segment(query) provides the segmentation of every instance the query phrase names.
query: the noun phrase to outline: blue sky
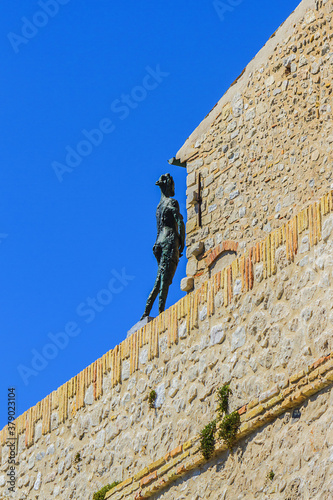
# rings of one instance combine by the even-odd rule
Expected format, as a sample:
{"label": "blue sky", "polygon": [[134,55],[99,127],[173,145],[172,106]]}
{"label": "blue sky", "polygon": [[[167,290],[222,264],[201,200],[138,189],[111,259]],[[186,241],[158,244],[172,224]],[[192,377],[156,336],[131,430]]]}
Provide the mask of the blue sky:
{"label": "blue sky", "polygon": [[[2,0],[0,8],[1,91],[0,246],[0,327],[2,333],[0,407],[0,429],[6,424],[7,388],[16,387],[18,416],[124,339],[129,328],[139,320],[155,278],[157,266],[152,251],[156,235],[155,212],[160,193],[154,182],[163,173],[170,172],[176,181],[176,195],[185,218],[186,171],[166,164],[271,35],[300,2],[293,0],[232,0],[221,1],[217,11],[216,2],[171,0],[164,2],[124,0],[120,2],[105,0]],[[185,276],[186,260],[182,257],[167,302],[167,307],[181,298],[180,279]],[[113,294],[104,293],[109,284]]]}

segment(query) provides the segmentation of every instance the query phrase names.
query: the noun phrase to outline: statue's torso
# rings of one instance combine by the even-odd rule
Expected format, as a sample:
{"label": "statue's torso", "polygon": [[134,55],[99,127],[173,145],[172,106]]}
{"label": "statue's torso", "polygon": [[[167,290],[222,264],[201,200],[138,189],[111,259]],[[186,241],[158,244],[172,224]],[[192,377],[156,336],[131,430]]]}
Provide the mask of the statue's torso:
{"label": "statue's torso", "polygon": [[157,208],[156,214],[157,224],[157,237],[156,244],[159,244],[163,246],[166,245],[178,246],[178,237],[177,224],[174,216],[175,208],[174,206],[175,200],[169,198],[161,200]]}

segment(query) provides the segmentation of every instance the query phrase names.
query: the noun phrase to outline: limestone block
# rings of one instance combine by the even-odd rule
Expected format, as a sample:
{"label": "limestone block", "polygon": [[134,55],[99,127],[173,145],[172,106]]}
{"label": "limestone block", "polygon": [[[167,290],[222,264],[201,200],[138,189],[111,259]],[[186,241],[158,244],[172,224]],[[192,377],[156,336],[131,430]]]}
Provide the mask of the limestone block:
{"label": "limestone block", "polygon": [[179,338],[182,339],[186,338],[187,336],[187,321],[183,321],[185,322],[181,323],[178,329]]}
{"label": "limestone block", "polygon": [[169,397],[172,398],[176,395],[180,388],[180,382],[178,378],[173,378],[171,382],[171,386],[168,393]]}
{"label": "limestone block", "polygon": [[316,17],[315,14],[313,10],[308,10],[310,11],[307,11],[304,17],[305,22],[308,24],[310,24],[316,21]]}
{"label": "limestone block", "polygon": [[197,271],[198,265],[196,258],[192,258],[188,261],[186,270],[187,276],[191,276],[190,277],[195,275]]}
{"label": "limestone block", "polygon": [[148,360],[148,350],[146,349],[141,349],[139,355],[139,360],[140,364],[144,364],[143,365],[147,364]]}
{"label": "limestone block", "polygon": [[86,392],[85,396],[84,401],[86,405],[92,405],[94,401],[94,390],[93,385],[89,385],[91,386],[86,390]]}
{"label": "limestone block", "polygon": [[113,440],[116,436],[118,436],[120,432],[120,428],[116,425],[113,423],[109,423],[106,428],[105,430],[106,432],[105,436],[106,438],[106,442],[108,443]]}
{"label": "limestone block", "polygon": [[42,436],[42,422],[38,422],[40,423],[36,424],[35,429],[35,441],[38,441]]}
{"label": "limestone block", "polygon": [[233,114],[235,118],[239,117],[243,113],[244,105],[244,101],[242,95],[239,93],[238,93],[233,97],[232,102]]}
{"label": "limestone block", "polygon": [[307,65],[308,63],[308,61],[304,55],[301,55],[299,62],[299,66],[301,67]]}
{"label": "limestone block", "polygon": [[59,427],[58,418],[59,420],[58,413],[59,412],[53,412],[51,416],[51,430],[54,430],[58,428]]}
{"label": "limestone block", "polygon": [[196,180],[196,174],[197,173],[193,172],[187,175],[187,187],[193,186],[195,184]]}
{"label": "limestone block", "polygon": [[230,200],[232,200],[238,197],[240,193],[239,190],[234,190],[236,191],[231,192],[229,195]]}
{"label": "limestone block", "polygon": [[38,472],[36,482],[35,480],[34,486],[34,490],[36,490],[36,491],[40,489],[42,476],[41,472]]}
{"label": "limestone block", "polygon": [[266,80],[265,83],[265,84],[267,87],[271,86],[275,82],[275,78],[274,75],[269,76]]}
{"label": "limestone block", "polygon": [[129,379],[130,375],[130,361],[128,360],[124,360],[122,364],[122,380],[124,381]]}
{"label": "limestone block", "polygon": [[55,448],[54,444],[52,444],[47,448],[46,455],[53,455],[55,452]]}
{"label": "limestone block", "polygon": [[331,234],[333,229],[333,215],[330,215],[325,221],[323,226],[322,233],[322,237],[325,242],[327,241]]}
{"label": "limestone block", "polygon": [[59,475],[63,474],[65,468],[65,464],[63,460],[59,462],[58,467],[58,473]]}
{"label": "limestone block", "polygon": [[318,73],[320,69],[319,63],[315,62],[311,65],[311,73],[314,75]]}
{"label": "limestone block", "polygon": [[233,120],[235,121],[233,121],[228,125],[227,130],[230,133],[234,131],[235,129],[236,131],[237,125],[237,121]]}
{"label": "limestone block", "polygon": [[206,319],[207,315],[207,306],[205,305],[199,312],[199,317],[200,321],[204,321]]}
{"label": "limestone block", "polygon": [[156,388],[156,394],[157,394],[155,402],[155,408],[159,408],[162,406],[165,401],[166,396],[165,393],[165,385],[166,384],[162,383]]}
{"label": "limestone block", "polygon": [[310,248],[309,242],[309,238],[310,237],[306,236],[302,238],[300,247],[299,251],[301,254],[304,253],[308,252]]}
{"label": "limestone block", "polygon": [[200,242],[197,242],[190,247],[190,254],[196,257],[197,257],[202,254],[205,248],[204,244],[202,241],[198,241]]}
{"label": "limestone block", "polygon": [[253,119],[256,117],[256,109],[254,108],[252,108],[248,110],[245,115],[245,120],[248,121],[252,120]]}
{"label": "limestone block", "polygon": [[236,189],[236,185],[237,186],[235,182],[231,182],[233,183],[229,183],[224,189],[225,193],[228,194],[229,194]]}
{"label": "limestone block", "polygon": [[198,368],[195,364],[194,366],[192,366],[188,372],[188,379],[190,382],[194,382],[197,378],[199,374]]}
{"label": "limestone block", "polygon": [[142,394],[145,392],[147,387],[147,383],[145,379],[144,378],[140,378],[137,384],[136,388],[139,393]]}
{"label": "limestone block", "polygon": [[213,345],[220,344],[225,340],[226,334],[224,331],[223,325],[222,324],[218,324],[220,325],[213,326],[210,332],[210,345]]}
{"label": "limestone block", "polygon": [[193,384],[190,388],[188,395],[188,402],[191,403],[197,396],[197,387],[194,385]]}
{"label": "limestone block", "polygon": [[188,292],[192,290],[193,290],[194,284],[194,279],[191,277],[186,277],[181,280],[181,284],[180,287],[183,292]]}
{"label": "limestone block", "polygon": [[187,195],[187,203],[189,206],[194,205],[197,203],[198,199],[198,194],[196,190],[190,190]]}
{"label": "limestone block", "polygon": [[240,294],[242,290],[242,281],[240,279],[236,279],[234,284],[233,291],[234,296]]}
{"label": "limestone block", "polygon": [[197,217],[194,217],[187,221],[186,226],[186,233],[188,234],[195,230],[197,227]]}
{"label": "limestone block", "polygon": [[94,447],[95,445],[95,449],[103,448],[105,444],[106,433],[105,429],[103,429],[99,431],[95,440]]}
{"label": "limestone block", "polygon": [[231,352],[233,352],[244,345],[246,340],[246,335],[245,328],[243,327],[237,327],[235,331],[233,332],[231,342]]}

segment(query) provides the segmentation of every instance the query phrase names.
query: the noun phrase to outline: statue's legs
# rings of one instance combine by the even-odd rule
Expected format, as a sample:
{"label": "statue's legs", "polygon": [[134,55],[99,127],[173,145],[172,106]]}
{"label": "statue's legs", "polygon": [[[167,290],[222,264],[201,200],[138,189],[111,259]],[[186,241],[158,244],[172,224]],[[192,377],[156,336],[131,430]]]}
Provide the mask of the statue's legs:
{"label": "statue's legs", "polygon": [[176,271],[179,259],[179,254],[177,246],[166,245],[162,250],[160,258],[157,276],[153,289],[148,298],[147,301],[145,310],[141,320],[149,315],[158,294],[159,294],[159,313],[161,313],[165,310],[165,306],[169,287],[172,283],[173,278]]}
{"label": "statue's legs", "polygon": [[148,297],[144,313],[142,317],[141,316],[141,320],[148,316],[150,316],[149,315],[160,289],[160,285],[161,277],[160,267],[159,267],[157,276],[153,289]]}
{"label": "statue's legs", "polygon": [[161,313],[165,310],[165,306],[169,288],[172,283],[177,267],[178,263],[178,258],[169,259],[171,258],[169,256],[168,261],[164,267],[163,272],[161,275],[160,283],[159,298],[159,313]]}

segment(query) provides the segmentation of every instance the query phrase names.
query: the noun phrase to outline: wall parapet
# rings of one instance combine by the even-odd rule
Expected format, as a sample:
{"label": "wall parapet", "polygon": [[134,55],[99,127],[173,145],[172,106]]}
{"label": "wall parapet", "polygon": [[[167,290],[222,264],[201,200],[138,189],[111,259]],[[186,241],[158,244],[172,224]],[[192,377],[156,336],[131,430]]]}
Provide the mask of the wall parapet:
{"label": "wall parapet", "polygon": [[[235,441],[243,439],[289,410],[296,408],[305,402],[309,398],[324,389],[333,385],[333,352],[329,356],[322,357],[303,370],[291,376],[284,386],[279,389],[276,385],[238,410],[241,420],[241,425]],[[200,436],[197,435],[181,444],[161,458],[148,465],[134,476],[127,479],[106,494],[105,499],[118,500],[124,499],[134,494],[133,500],[137,500],[149,498],[192,470],[196,469],[207,461],[200,452]],[[224,443],[218,441],[214,455],[216,456],[228,450]]]}
{"label": "wall parapet", "polygon": [[[58,411],[58,422],[63,423],[85,406],[85,395],[88,388],[92,385],[94,400],[98,400],[103,394],[103,380],[105,375],[111,373],[111,386],[114,387],[123,382],[122,372],[125,362],[129,367],[130,376],[139,369],[140,348],[148,346],[148,361],[159,357],[159,339],[162,334],[167,333],[168,347],[178,343],[179,339],[180,322],[186,321],[187,334],[198,327],[199,313],[199,306],[206,305],[208,318],[214,315],[214,297],[219,291],[223,292],[224,308],[231,306],[236,297],[246,293],[254,287],[254,264],[261,263],[263,267],[263,278],[266,279],[277,273],[276,250],[284,244],[287,261],[292,262],[298,251],[300,236],[307,230],[310,249],[327,236],[323,231],[323,218],[333,211],[333,191],[329,191],[317,201],[308,206],[279,228],[273,231],[263,240],[250,248],[241,256],[237,258],[228,266],[215,274],[198,289],[188,294],[156,318],[93,363],[16,419],[16,438],[25,433],[25,444],[28,449],[34,442],[35,426],[37,422],[42,421],[42,434],[45,435],[51,432],[51,422],[52,412]],[[7,425],[0,433],[0,443],[3,447],[7,441],[8,431]]]}

